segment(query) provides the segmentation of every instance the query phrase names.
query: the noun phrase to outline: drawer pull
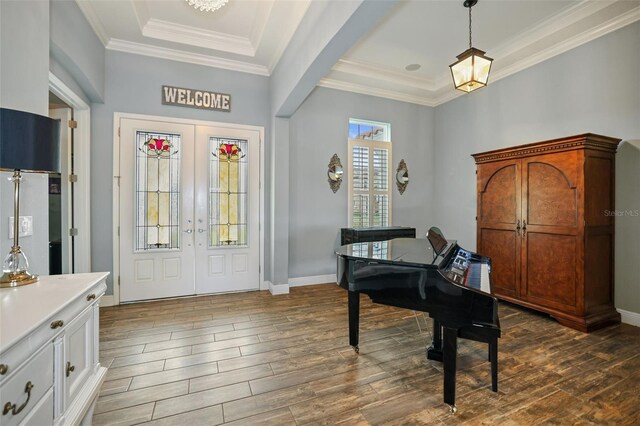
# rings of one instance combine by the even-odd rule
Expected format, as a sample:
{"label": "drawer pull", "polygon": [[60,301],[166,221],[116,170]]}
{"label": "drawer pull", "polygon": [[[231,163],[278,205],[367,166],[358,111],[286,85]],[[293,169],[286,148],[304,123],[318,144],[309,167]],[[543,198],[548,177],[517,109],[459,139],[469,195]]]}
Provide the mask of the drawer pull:
{"label": "drawer pull", "polygon": [[0,375],[3,375],[7,373],[9,366],[5,364],[0,364]]}
{"label": "drawer pull", "polygon": [[27,405],[30,399],[32,389],[34,386],[30,381],[26,383],[25,389],[25,393],[27,393],[27,399],[21,406],[17,408],[16,404],[12,404],[11,402],[7,402],[4,406],[3,415],[7,415],[10,411],[14,416],[20,413]]}
{"label": "drawer pull", "polygon": [[55,320],[57,321],[53,321],[50,326],[51,326],[52,329],[55,329],[63,326],[64,324],[63,320]]}
{"label": "drawer pull", "polygon": [[88,295],[86,299],[88,301],[94,300],[96,297],[96,295],[92,293],[93,294]]}
{"label": "drawer pull", "polygon": [[67,362],[66,371],[66,377],[69,377],[70,373],[74,371],[75,370],[75,366],[71,365],[71,363],[69,362]]}

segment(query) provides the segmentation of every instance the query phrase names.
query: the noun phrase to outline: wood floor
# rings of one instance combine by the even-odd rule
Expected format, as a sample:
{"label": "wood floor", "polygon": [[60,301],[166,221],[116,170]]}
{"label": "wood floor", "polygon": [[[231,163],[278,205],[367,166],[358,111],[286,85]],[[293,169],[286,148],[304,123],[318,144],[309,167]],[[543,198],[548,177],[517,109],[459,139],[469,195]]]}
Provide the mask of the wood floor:
{"label": "wood floor", "polygon": [[499,393],[490,390],[490,371],[485,345],[459,340],[456,414],[452,415],[442,401],[443,376],[441,363],[425,360],[424,352],[431,335],[422,317],[421,333],[412,312],[373,304],[362,295],[360,355],[356,355],[348,345],[346,292],[334,284],[292,288],[289,295],[270,296],[269,291],[220,295],[101,308],[100,359],[109,370],[92,418],[95,425],[132,424],[180,425],[333,424],[359,425],[376,424],[482,424],[527,425],[538,424],[583,425],[593,424],[628,425],[640,423],[640,329],[624,324],[588,334],[566,328],[543,315],[506,304],[499,305],[503,335],[499,343]]}

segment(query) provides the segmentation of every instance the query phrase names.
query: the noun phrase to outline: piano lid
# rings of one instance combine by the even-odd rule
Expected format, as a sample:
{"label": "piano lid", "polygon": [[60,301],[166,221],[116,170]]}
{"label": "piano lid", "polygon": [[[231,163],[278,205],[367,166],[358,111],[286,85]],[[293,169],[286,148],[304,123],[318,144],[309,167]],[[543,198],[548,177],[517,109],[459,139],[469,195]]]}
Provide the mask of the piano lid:
{"label": "piano lid", "polygon": [[419,266],[419,267],[430,266],[438,267],[447,255],[451,248],[456,245],[456,241],[448,241],[447,247],[438,256],[427,239],[405,238],[397,238],[392,240],[349,244],[341,247],[336,250],[336,254],[343,257],[361,260],[396,263]]}

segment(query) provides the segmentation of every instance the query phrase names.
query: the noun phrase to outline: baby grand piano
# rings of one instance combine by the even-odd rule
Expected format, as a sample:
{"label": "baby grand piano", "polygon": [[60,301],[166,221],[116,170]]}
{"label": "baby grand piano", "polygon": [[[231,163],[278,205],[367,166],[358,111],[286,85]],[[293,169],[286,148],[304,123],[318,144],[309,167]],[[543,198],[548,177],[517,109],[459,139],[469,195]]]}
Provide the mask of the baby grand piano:
{"label": "baby grand piano", "polygon": [[342,246],[336,251],[338,284],[348,291],[349,343],[359,354],[359,309],[360,293],[366,294],[375,303],[425,312],[433,319],[433,341],[427,352],[427,359],[444,362],[444,401],[455,414],[455,379],[456,373],[457,339],[461,338],[488,343],[492,377],[492,390],[497,393],[497,340],[500,336],[500,327],[498,317],[497,299],[491,295],[490,268],[490,259],[468,251],[458,246],[456,241],[447,241],[436,227],[429,229],[428,239],[399,238],[388,241],[358,243]]}

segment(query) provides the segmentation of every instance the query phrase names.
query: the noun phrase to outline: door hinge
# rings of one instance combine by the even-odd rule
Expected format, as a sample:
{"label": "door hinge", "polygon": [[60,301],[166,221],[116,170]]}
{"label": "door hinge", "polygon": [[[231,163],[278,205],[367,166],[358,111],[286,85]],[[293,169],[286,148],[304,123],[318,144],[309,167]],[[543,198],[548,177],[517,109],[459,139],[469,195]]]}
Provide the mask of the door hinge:
{"label": "door hinge", "polygon": [[118,286],[120,286],[120,276],[118,276],[117,281]]}
{"label": "door hinge", "polygon": [[475,218],[476,222],[478,220],[476,215]]}
{"label": "door hinge", "polygon": [[120,137],[120,126],[118,129],[117,135],[118,133],[118,137]]}
{"label": "door hinge", "polygon": [[78,125],[77,121],[76,121],[72,119],[68,121],[68,127],[72,129],[76,129]]}
{"label": "door hinge", "polygon": [[69,182],[73,183],[77,183],[78,181],[78,175],[74,174],[70,174],[69,177]]}
{"label": "door hinge", "polygon": [[120,176],[114,176],[114,179],[117,179],[117,185],[119,188],[120,184]]}
{"label": "door hinge", "polygon": [[117,235],[119,238],[120,234],[120,228],[118,225],[117,230]]}
{"label": "door hinge", "polygon": [[69,236],[73,237],[78,236],[78,229],[76,228],[70,228],[69,231]]}

